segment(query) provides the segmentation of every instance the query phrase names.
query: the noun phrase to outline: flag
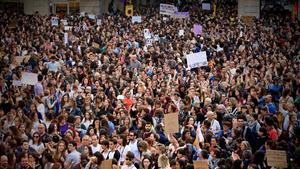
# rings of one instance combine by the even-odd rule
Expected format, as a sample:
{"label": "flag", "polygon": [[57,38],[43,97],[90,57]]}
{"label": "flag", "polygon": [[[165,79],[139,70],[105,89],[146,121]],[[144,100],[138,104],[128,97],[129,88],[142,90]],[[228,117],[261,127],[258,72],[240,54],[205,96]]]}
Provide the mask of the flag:
{"label": "flag", "polygon": [[125,15],[128,16],[133,16],[133,5],[126,5],[125,10]]}

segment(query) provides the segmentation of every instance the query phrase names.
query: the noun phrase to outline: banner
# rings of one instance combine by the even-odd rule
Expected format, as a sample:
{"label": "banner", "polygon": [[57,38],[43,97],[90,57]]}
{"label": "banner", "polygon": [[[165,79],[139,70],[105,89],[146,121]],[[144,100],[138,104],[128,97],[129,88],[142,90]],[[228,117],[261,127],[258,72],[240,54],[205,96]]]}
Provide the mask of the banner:
{"label": "banner", "polygon": [[174,18],[182,19],[186,19],[189,18],[189,12],[176,12],[171,16]]}
{"label": "banner", "polygon": [[201,52],[189,54],[186,57],[187,61],[187,65],[189,69],[195,68],[203,66],[207,66],[208,64],[207,60],[207,56],[206,51],[201,51]]}
{"label": "banner", "polygon": [[132,23],[136,23],[134,22],[141,23],[142,21],[141,16],[132,16]]}
{"label": "banner", "polygon": [[126,5],[125,10],[125,15],[128,16],[133,16],[133,5]]}
{"label": "banner", "polygon": [[160,14],[164,15],[168,15],[173,16],[175,12],[178,12],[178,8],[173,5],[167,4],[162,4],[161,2],[160,7]]}

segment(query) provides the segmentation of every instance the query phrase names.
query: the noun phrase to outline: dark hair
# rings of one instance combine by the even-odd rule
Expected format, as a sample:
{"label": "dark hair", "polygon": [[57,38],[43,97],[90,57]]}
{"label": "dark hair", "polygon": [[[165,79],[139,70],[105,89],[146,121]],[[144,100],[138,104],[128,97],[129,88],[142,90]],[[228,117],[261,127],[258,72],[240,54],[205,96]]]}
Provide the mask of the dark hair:
{"label": "dark hair", "polygon": [[37,78],[38,78],[38,81],[42,81],[43,79],[43,75],[39,74]]}
{"label": "dark hair", "polygon": [[204,159],[208,159],[209,157],[209,152],[207,150],[203,149],[201,152],[201,154]]}
{"label": "dark hair", "polygon": [[144,155],[144,157],[141,164],[143,169],[144,167],[144,162],[143,164],[144,160],[148,159],[150,163],[149,167],[150,169],[153,168],[153,161],[151,157],[152,156]]}
{"label": "dark hair", "polygon": [[128,151],[126,155],[126,158],[130,158],[128,159],[133,160],[135,157],[133,153],[134,152]]}
{"label": "dark hair", "polygon": [[77,147],[77,143],[74,141],[70,141],[69,144],[71,144],[75,147]]}
{"label": "dark hair", "polygon": [[109,141],[105,140],[103,140],[101,144],[105,146],[109,146]]}
{"label": "dark hair", "polygon": [[181,159],[177,161],[181,169],[185,169],[187,164],[186,160]]}
{"label": "dark hair", "polygon": [[97,158],[97,163],[100,167],[102,163],[103,160],[104,162],[104,158],[103,155],[99,152],[98,151],[94,153],[94,156],[98,157]]}
{"label": "dark hair", "polygon": [[259,129],[260,130],[258,131],[263,133],[263,136],[268,136],[267,129],[264,127],[260,127]]}
{"label": "dark hair", "polygon": [[45,154],[43,155],[45,159],[49,162],[53,163],[54,162],[53,159],[52,155],[48,152],[45,152],[47,153],[43,153]]}

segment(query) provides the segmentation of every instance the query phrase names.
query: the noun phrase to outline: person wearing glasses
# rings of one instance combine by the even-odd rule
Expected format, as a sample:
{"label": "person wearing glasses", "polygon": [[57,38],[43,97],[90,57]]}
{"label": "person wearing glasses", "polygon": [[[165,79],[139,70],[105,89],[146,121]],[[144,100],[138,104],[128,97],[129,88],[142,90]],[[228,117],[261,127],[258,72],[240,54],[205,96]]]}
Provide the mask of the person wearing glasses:
{"label": "person wearing glasses", "polygon": [[131,130],[128,136],[129,136],[129,142],[128,144],[130,148],[132,153],[133,153],[135,158],[139,157],[140,153],[138,149],[138,145],[137,147],[138,143],[137,136],[136,132],[132,131]]}
{"label": "person wearing glasses", "polygon": [[78,164],[80,164],[80,158],[81,154],[76,150],[77,145],[76,142],[72,141],[68,144],[68,149],[70,153],[67,156],[66,160],[64,164],[64,168],[73,168],[78,167]]}
{"label": "person wearing glasses", "polygon": [[122,169],[137,169],[135,166],[133,161],[135,156],[134,155],[131,151],[128,151],[126,155],[125,163],[124,164],[121,168]]}

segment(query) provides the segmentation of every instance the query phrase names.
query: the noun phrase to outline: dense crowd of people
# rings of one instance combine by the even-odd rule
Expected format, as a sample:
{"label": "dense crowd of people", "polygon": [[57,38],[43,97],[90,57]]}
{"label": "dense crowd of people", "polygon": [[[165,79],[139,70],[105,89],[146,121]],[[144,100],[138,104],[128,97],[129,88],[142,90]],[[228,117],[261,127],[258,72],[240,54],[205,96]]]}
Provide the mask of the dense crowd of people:
{"label": "dense crowd of people", "polygon": [[[220,2],[217,7],[216,17],[209,12],[190,7],[190,19],[177,19],[159,15],[159,9],[142,8],[142,23],[132,23],[130,18],[121,13],[101,15],[101,24],[87,16],[68,16],[64,18],[72,28],[68,30],[64,30],[64,24],[60,22],[59,26],[51,26],[51,16],[26,15],[7,10],[0,13],[0,70],[0,136],[0,168],[16,168],[20,169],[37,168],[53,169],[66,168],[99,168],[105,160],[112,159],[112,169],[157,169],[193,169],[193,160],[207,160],[209,169],[270,169],[266,155],[267,150],[282,150],[287,152],[288,168],[300,168],[300,73],[299,69],[300,59],[300,22],[284,14],[264,14],[250,25],[245,24],[237,15],[237,6]],[[187,69],[186,55],[206,50],[209,66]],[[179,129],[177,133],[165,133],[164,115],[175,112],[178,116]],[[34,85],[17,85],[12,82],[22,79],[22,72],[38,73],[38,82]],[[155,39],[149,44],[144,37],[143,29],[149,29]],[[192,28],[194,24],[201,24],[203,28],[201,35],[195,35]],[[64,43],[64,32],[68,33],[68,42]],[[177,34],[180,29],[184,30],[184,36]],[[29,56],[18,62],[18,57]],[[12,26],[11,21],[15,21],[16,25]]]}

